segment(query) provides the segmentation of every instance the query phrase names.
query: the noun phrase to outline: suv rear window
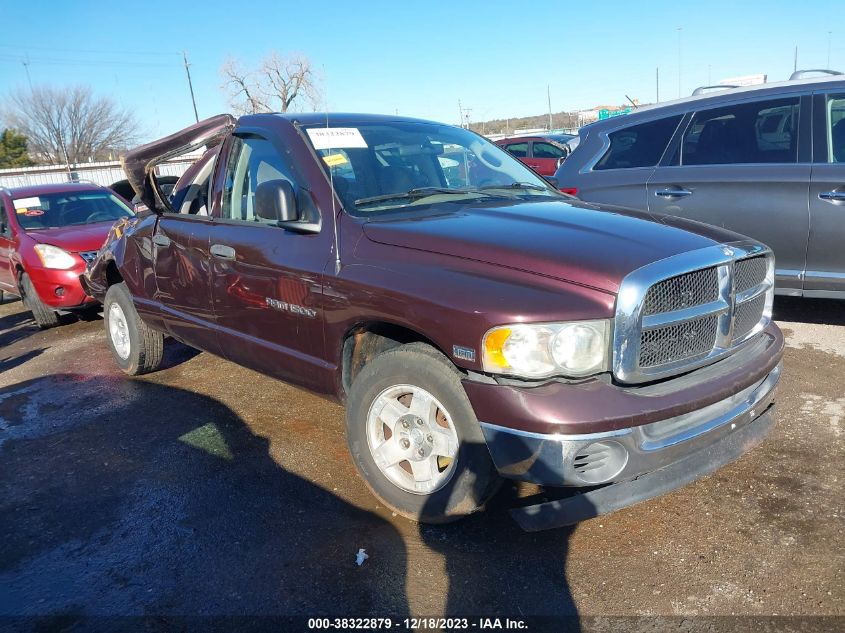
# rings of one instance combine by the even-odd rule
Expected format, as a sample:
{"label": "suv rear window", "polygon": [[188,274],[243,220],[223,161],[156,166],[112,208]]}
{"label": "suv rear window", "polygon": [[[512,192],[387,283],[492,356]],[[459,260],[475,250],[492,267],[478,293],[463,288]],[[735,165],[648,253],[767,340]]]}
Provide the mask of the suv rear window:
{"label": "suv rear window", "polygon": [[799,97],[739,104],[698,112],[694,116],[684,135],[681,152],[681,165],[704,165],[758,163],[797,163],[797,137],[799,106]]}
{"label": "suv rear window", "polygon": [[621,129],[610,133],[608,137],[610,142],[609,148],[595,166],[595,170],[619,169],[655,166],[659,161],[671,137],[681,120],[682,116],[678,115]]}

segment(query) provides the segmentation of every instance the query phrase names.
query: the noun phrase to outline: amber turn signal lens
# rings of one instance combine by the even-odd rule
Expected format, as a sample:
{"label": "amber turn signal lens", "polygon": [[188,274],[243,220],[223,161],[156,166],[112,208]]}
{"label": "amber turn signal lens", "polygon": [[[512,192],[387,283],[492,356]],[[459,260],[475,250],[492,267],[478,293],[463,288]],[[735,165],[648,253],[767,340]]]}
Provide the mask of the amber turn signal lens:
{"label": "amber turn signal lens", "polygon": [[485,344],[486,358],[499,367],[504,368],[509,367],[509,363],[505,358],[502,350],[506,341],[511,334],[510,328],[501,328],[489,333],[484,342]]}

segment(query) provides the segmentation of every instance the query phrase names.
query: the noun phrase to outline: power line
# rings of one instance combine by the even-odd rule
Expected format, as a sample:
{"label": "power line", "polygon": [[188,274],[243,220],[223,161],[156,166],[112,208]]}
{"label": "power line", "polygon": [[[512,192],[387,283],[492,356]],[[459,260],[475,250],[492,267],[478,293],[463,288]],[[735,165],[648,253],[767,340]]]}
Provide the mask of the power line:
{"label": "power line", "polygon": [[21,51],[36,50],[62,52],[101,54],[105,53],[121,55],[181,55],[181,52],[171,51],[124,51],[109,49],[85,49],[63,48],[50,47],[26,46],[0,45],[0,48],[12,49]]}
{"label": "power line", "polygon": [[0,62],[32,64],[38,65],[81,66],[112,66],[116,65],[123,66],[146,67],[173,67],[173,64],[144,62],[135,62],[119,60],[86,60],[30,57],[26,56],[17,56],[0,53]]}

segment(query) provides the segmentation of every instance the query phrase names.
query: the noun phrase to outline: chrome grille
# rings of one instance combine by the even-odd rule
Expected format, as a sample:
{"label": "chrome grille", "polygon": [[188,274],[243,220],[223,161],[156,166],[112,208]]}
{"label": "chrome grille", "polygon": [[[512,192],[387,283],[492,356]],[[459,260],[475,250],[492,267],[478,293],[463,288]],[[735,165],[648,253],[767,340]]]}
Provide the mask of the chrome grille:
{"label": "chrome grille", "polygon": [[759,256],[735,262],[735,292],[738,294],[745,292],[761,284],[765,281],[767,270],[767,259],[763,256]]}
{"label": "chrome grille", "polygon": [[95,260],[98,254],[98,251],[87,251],[83,252],[79,252],[80,257],[87,263],[89,264]]}
{"label": "chrome grille", "polygon": [[631,383],[644,382],[691,370],[726,354],[761,331],[770,322],[774,283],[774,266],[770,251],[762,245],[749,241],[709,247],[664,259],[634,271],[622,281],[617,299],[613,349],[613,371],[618,380]]}
{"label": "chrome grille", "polygon": [[761,319],[765,308],[766,298],[765,293],[737,305],[734,323],[733,337],[732,342],[737,342],[749,334]]}
{"label": "chrome grille", "polygon": [[645,330],[641,333],[639,367],[654,367],[681,360],[693,360],[709,353],[714,346],[718,327],[718,316],[710,316],[660,328]]}
{"label": "chrome grille", "polygon": [[717,270],[714,266],[709,268],[679,275],[653,285],[649,290],[644,301],[642,313],[645,316],[672,311],[708,303],[718,299],[718,287]]}

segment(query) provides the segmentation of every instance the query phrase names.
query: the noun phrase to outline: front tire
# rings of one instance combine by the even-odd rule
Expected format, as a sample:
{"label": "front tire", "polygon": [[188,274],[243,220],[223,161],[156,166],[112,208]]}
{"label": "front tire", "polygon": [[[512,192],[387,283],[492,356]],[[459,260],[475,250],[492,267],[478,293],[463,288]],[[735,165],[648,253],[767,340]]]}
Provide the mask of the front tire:
{"label": "front tire", "polygon": [[163,335],[147,326],[137,312],[124,282],[110,286],[104,298],[103,317],[108,343],[115,361],[123,372],[130,375],[139,375],[159,369],[163,354]]}
{"label": "front tire", "polygon": [[54,310],[42,302],[30,279],[26,273],[22,274],[20,282],[23,302],[26,308],[30,310],[36,323],[40,329],[45,330],[57,326],[60,322],[58,313]]}
{"label": "front tire", "polygon": [[491,459],[476,417],[460,381],[460,374],[444,355],[426,345],[415,343],[398,347],[382,353],[362,368],[352,384],[347,405],[347,439],[354,462],[371,491],[389,507],[406,517],[424,523],[444,523],[457,520],[478,510],[496,490],[499,478]]}

